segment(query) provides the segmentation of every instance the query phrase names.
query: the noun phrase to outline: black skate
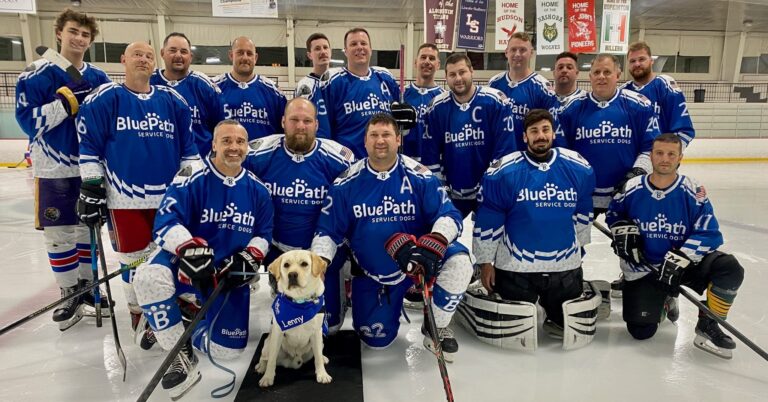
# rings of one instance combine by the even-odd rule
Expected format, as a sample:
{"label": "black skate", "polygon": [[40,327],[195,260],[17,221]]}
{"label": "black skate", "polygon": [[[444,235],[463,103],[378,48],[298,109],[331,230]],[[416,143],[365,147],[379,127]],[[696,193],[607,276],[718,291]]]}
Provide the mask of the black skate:
{"label": "black skate", "polygon": [[543,326],[544,331],[546,332],[548,336],[554,339],[562,340],[564,335],[563,336],[564,330],[562,326],[549,319],[545,319]]}
{"label": "black skate", "polygon": [[201,374],[198,368],[198,359],[194,353],[191,343],[188,341],[176,357],[162,378],[162,387],[168,391],[171,400],[175,401],[184,396],[189,389],[199,382],[201,378]]}
{"label": "black skate", "polygon": [[150,350],[157,342],[155,335],[146,318],[143,314],[137,314],[131,313],[132,319],[133,320],[135,316],[135,323],[132,323],[134,334],[134,342],[144,350]]}
{"label": "black skate", "polygon": [[664,302],[664,306],[663,306],[666,317],[671,322],[675,324],[679,317],[678,299],[675,297],[667,296]]}
{"label": "black skate", "polygon": [[695,330],[696,334],[694,341],[695,346],[704,351],[724,359],[732,359],[732,351],[736,346],[731,337],[727,335],[721,330],[716,321],[706,316],[700,316]]}
{"label": "black skate", "polygon": [[[81,320],[83,315],[83,308],[81,296],[69,299],[53,311],[53,321],[58,323],[60,331],[64,331],[71,327]],[[77,292],[79,288],[77,285],[65,288],[60,288],[62,298]]]}
{"label": "black skate", "polygon": [[616,298],[622,298],[623,296],[624,279],[623,272],[616,281],[611,282],[611,297]]}
{"label": "black skate", "polygon": [[[83,311],[83,316],[95,317],[96,315],[94,304],[95,304],[93,291],[92,291],[82,295],[82,302],[86,307]],[[101,313],[102,317],[109,318],[110,314],[109,305],[115,303],[110,303],[104,293],[99,290],[101,295],[100,301]],[[79,281],[80,290],[93,285],[93,280],[81,279]]]}
{"label": "black skate", "polygon": [[[438,333],[437,337],[440,343],[444,358],[446,362],[451,363],[454,361],[454,356],[457,352],[459,348],[452,329],[446,327],[437,329]],[[437,353],[436,349],[426,325],[422,325],[421,331],[424,336],[423,343],[424,346],[433,353]]]}

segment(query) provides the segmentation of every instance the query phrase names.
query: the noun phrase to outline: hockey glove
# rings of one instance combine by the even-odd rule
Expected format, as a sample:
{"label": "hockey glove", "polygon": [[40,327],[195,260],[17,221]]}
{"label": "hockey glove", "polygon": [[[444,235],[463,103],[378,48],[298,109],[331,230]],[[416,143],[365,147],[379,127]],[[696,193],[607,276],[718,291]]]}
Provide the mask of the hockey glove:
{"label": "hockey glove", "polygon": [[389,238],[385,244],[385,249],[390,256],[396,263],[399,269],[403,272],[410,275],[414,267],[410,266],[411,257],[416,248],[416,239],[413,235],[405,233],[395,233]]}
{"label": "hockey glove", "polygon": [[664,286],[668,288],[669,294],[673,297],[677,297],[679,294],[679,289],[684,271],[691,264],[691,260],[683,252],[678,249],[675,249],[667,252],[660,268],[658,279]]}
{"label": "hockey glove", "polygon": [[422,235],[416,242],[416,249],[413,253],[411,259],[411,263],[417,267],[421,267],[424,271],[416,274],[423,274],[425,278],[425,282],[431,284],[436,277],[439,269],[439,266],[447,250],[448,245],[443,236],[435,233]]}
{"label": "hockey glove", "polygon": [[638,226],[631,222],[624,220],[619,220],[611,226],[611,231],[613,236],[613,240],[611,244],[615,254],[622,259],[639,266],[643,262],[642,247],[642,238],[640,234]]}
{"label": "hockey glove", "polygon": [[405,103],[393,102],[391,105],[391,112],[392,116],[397,123],[401,131],[409,130],[415,126],[417,122],[417,113],[414,107],[409,104]]}
{"label": "hockey glove", "polygon": [[97,181],[86,181],[82,182],[79,197],[76,204],[76,212],[80,221],[92,228],[101,221],[106,221],[107,212],[106,189],[101,184],[101,180]]}
{"label": "hockey glove", "polygon": [[643,169],[638,167],[634,167],[633,169],[628,172],[625,176],[615,187],[612,193],[612,197],[619,193],[624,193],[627,181],[628,181],[634,177],[644,175],[648,173]]}
{"label": "hockey glove", "polygon": [[57,99],[61,101],[68,114],[71,116],[75,116],[79,111],[79,107],[82,103],[87,95],[91,92],[92,87],[88,81],[84,80],[81,80],[77,82],[68,82],[63,86],[57,89],[55,96]]}
{"label": "hockey glove", "polygon": [[231,289],[246,285],[252,282],[257,277],[259,268],[264,257],[261,251],[254,247],[248,247],[225,259],[221,268],[218,274],[220,278],[226,275],[227,279],[226,288]]}
{"label": "hockey glove", "polygon": [[179,281],[185,284],[192,285],[197,289],[202,291],[215,288],[217,280],[216,271],[213,263],[214,255],[213,250],[204,239],[198,237],[194,237],[177,247],[176,253],[180,259],[179,265],[178,276]]}

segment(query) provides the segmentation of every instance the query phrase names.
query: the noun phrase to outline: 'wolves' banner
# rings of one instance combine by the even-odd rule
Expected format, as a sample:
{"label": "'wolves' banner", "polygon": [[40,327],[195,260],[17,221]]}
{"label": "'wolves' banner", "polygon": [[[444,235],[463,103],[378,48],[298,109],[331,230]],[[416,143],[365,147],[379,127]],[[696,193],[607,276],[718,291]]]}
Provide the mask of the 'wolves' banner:
{"label": "'wolves' banner", "polygon": [[487,16],[487,10],[488,0],[462,0],[459,8],[458,29],[458,34],[456,47],[459,48],[482,51],[485,50],[485,39]]}
{"label": "'wolves' banner", "polygon": [[537,31],[536,50],[538,55],[558,54],[565,50],[563,37],[564,35],[564,11],[563,2],[566,0],[538,0],[536,4],[537,11],[536,16]]}
{"label": "'wolves' banner", "polygon": [[594,0],[568,0],[568,7],[569,39],[569,51],[576,53],[593,53],[597,51],[596,31],[594,5]]}
{"label": "'wolves' banner", "polygon": [[457,0],[424,0],[424,23],[425,43],[434,43],[440,51],[449,52],[453,50],[453,37],[455,31]]}
{"label": "'wolves' banner", "polygon": [[622,54],[626,53],[628,49],[630,13],[631,0],[604,0],[603,5],[600,53],[615,53]]}
{"label": "'wolves' banner", "polygon": [[496,0],[496,18],[495,41],[495,50],[506,50],[508,40],[510,36],[516,32],[524,32],[524,0]]}

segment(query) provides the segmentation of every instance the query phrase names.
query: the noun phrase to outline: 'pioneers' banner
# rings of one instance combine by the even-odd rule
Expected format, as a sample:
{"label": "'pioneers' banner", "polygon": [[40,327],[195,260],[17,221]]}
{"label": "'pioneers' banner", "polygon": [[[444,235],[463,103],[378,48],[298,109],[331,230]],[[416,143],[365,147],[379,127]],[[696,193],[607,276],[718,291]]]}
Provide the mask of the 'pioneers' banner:
{"label": "'pioneers' banner", "polygon": [[593,53],[597,51],[596,27],[595,23],[594,0],[569,0],[568,7],[569,41],[569,51],[576,53]]}
{"label": "'pioneers' banner", "polygon": [[538,0],[536,4],[536,17],[537,31],[536,50],[538,55],[558,54],[564,51],[564,11],[563,2],[566,0]]}
{"label": "'pioneers' banner", "polygon": [[434,43],[441,52],[449,52],[453,50],[453,37],[455,33],[457,0],[424,0],[424,43]]}
{"label": "'pioneers' banner", "polygon": [[485,38],[487,18],[487,12],[488,0],[462,0],[459,9],[458,27],[459,25],[456,47],[465,49],[481,51],[485,51]]}
{"label": "'pioneers' banner", "polygon": [[630,14],[631,0],[604,0],[603,5],[600,53],[612,53],[623,54],[627,53],[628,47]]}
{"label": "'pioneers' banner", "polygon": [[516,32],[524,32],[524,0],[496,0],[496,18],[495,41],[495,50],[506,50],[508,40],[510,36]]}

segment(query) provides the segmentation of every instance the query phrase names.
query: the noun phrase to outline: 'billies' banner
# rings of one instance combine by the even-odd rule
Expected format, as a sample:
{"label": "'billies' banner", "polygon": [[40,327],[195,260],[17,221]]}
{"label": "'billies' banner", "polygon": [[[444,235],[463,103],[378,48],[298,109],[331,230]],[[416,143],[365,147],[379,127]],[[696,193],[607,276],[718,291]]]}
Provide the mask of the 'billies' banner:
{"label": "'billies' banner", "polygon": [[602,24],[600,50],[601,53],[612,53],[623,54],[627,53],[628,47],[630,14],[631,0],[603,0]]}

